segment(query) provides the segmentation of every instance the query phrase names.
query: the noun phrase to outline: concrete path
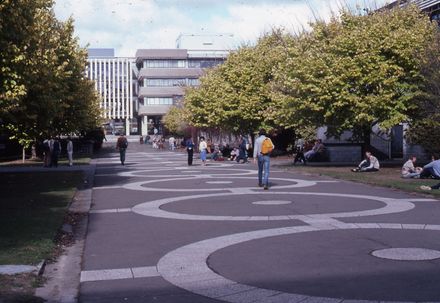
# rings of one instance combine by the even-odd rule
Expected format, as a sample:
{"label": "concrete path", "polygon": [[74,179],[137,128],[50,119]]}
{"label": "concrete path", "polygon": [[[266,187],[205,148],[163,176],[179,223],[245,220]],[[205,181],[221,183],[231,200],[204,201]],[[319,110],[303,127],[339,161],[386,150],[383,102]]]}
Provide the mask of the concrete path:
{"label": "concrete path", "polygon": [[395,191],[342,181],[292,174],[273,169],[271,173],[271,188],[267,192],[257,186],[256,167],[252,164],[237,164],[229,162],[208,162],[208,166],[201,166],[198,159],[192,167],[186,166],[186,153],[153,150],[148,146],[132,143],[128,148],[126,166],[120,166],[117,153],[97,160],[93,198],[81,276],[80,302],[300,302],[305,303],[332,302],[440,302],[440,201]]}

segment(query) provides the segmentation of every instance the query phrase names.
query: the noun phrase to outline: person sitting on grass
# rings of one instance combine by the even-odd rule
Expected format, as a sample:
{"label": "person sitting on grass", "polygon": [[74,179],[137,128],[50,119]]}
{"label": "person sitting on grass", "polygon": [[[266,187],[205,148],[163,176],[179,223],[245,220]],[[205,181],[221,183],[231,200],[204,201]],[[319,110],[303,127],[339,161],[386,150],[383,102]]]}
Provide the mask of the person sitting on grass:
{"label": "person sitting on grass", "polygon": [[440,183],[437,184],[432,186],[428,186],[424,185],[420,186],[420,189],[425,190],[429,190],[438,189],[436,190],[440,189]]}
{"label": "person sitting on grass", "polygon": [[415,167],[414,165],[416,162],[416,156],[412,155],[404,164],[401,171],[402,177],[403,178],[419,178],[422,168],[420,167]]}
{"label": "person sitting on grass", "polygon": [[378,159],[372,155],[373,154],[369,151],[368,150],[365,154],[366,158],[359,164],[357,168],[352,169],[353,172],[374,172],[379,171],[380,165]]}
{"label": "person sitting on grass", "polygon": [[439,157],[437,154],[432,156],[432,162],[431,162],[424,166],[422,171],[420,174],[420,178],[427,178],[440,179],[440,162]]}

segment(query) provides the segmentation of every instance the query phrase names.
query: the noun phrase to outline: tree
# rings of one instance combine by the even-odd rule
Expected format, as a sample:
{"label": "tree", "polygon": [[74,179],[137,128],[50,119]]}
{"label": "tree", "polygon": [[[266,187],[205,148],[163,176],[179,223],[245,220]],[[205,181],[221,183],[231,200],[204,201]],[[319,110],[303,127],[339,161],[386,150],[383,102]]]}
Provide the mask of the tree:
{"label": "tree", "polygon": [[184,132],[188,125],[184,120],[184,116],[183,109],[178,107],[172,106],[167,113],[163,118],[163,122],[165,126],[169,132],[175,135],[182,136],[184,135]]}
{"label": "tree", "polygon": [[420,57],[414,55],[423,51],[432,40],[437,31],[436,26],[416,7],[412,5],[405,8],[380,11],[365,15],[358,15],[345,10],[339,18],[333,17],[329,23],[317,22],[312,25],[312,32],[302,33],[293,39],[287,48],[289,59],[280,63],[276,72],[273,89],[274,111],[273,117],[277,123],[285,127],[294,128],[304,126],[328,126],[328,134],[337,136],[347,129],[361,135],[368,145],[372,125],[376,123],[386,129],[409,119],[409,115],[416,107],[414,100],[422,94],[420,86],[424,78],[420,72]]}
{"label": "tree", "polygon": [[423,62],[421,72],[424,77],[422,89],[424,93],[414,101],[418,108],[412,112],[408,121],[409,127],[407,134],[407,138],[409,142],[422,145],[431,154],[440,152],[440,72],[440,36],[438,33],[435,38],[425,51],[419,54],[420,58]]}
{"label": "tree", "polygon": [[98,97],[91,82],[85,78],[84,72],[86,65],[86,51],[80,48],[77,40],[74,36],[73,19],[62,23],[56,19],[51,9],[52,1],[35,1],[36,5],[31,1],[21,0],[4,2],[1,7],[1,13],[6,13],[20,17],[26,21],[24,29],[11,21],[4,24],[1,30],[7,32],[9,26],[16,34],[2,36],[2,42],[14,51],[6,52],[4,56],[17,57],[16,64],[12,64],[9,70],[11,74],[4,76],[7,80],[15,77],[20,84],[20,90],[8,84],[13,82],[5,80],[1,89],[2,95],[11,97],[2,99],[0,113],[3,128],[7,129],[13,139],[17,139],[25,149],[37,139],[45,136],[65,134],[80,131],[97,125],[99,114]]}
{"label": "tree", "polygon": [[270,94],[270,82],[272,78],[272,67],[284,59],[284,53],[281,42],[285,35],[279,30],[262,37],[255,46],[243,46],[230,54],[223,64],[209,71],[202,77],[200,87],[189,89],[185,98],[184,105],[187,112],[187,120],[196,127],[214,127],[235,133],[252,133],[262,126],[273,126],[266,113],[270,108],[271,103]]}

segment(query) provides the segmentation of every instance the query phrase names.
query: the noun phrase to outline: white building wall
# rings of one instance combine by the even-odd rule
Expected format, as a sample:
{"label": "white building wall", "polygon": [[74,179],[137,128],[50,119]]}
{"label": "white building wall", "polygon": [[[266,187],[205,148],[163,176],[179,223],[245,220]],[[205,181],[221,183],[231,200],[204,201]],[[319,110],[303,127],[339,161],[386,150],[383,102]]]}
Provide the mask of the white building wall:
{"label": "white building wall", "polygon": [[95,81],[95,87],[101,96],[101,100],[100,107],[103,108],[103,117],[107,119],[133,119],[133,107],[132,109],[133,100],[132,81],[133,79],[131,74],[133,69],[134,60],[130,58],[100,58],[98,59],[89,59],[89,71],[88,75],[91,80]]}

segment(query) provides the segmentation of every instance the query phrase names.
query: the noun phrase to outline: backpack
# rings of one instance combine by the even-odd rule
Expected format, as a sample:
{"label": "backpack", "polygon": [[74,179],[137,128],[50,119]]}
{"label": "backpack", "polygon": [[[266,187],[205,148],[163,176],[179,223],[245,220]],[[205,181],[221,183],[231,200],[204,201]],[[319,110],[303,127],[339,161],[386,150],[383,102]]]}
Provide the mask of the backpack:
{"label": "backpack", "polygon": [[120,147],[123,148],[127,148],[128,146],[128,140],[126,138],[123,140],[121,140]]}
{"label": "backpack", "polygon": [[273,145],[271,140],[269,139],[271,138],[265,138],[263,142],[262,141],[261,153],[264,155],[270,154],[273,150]]}

